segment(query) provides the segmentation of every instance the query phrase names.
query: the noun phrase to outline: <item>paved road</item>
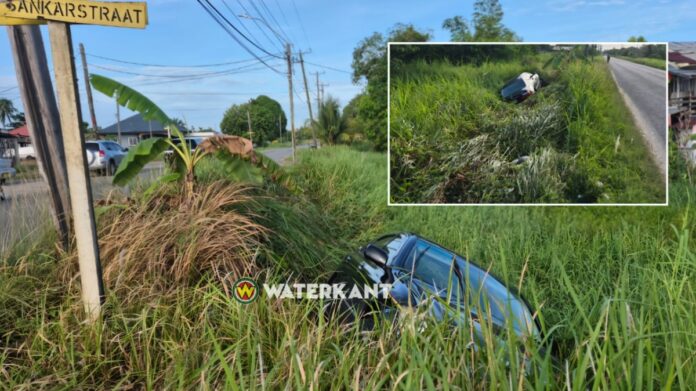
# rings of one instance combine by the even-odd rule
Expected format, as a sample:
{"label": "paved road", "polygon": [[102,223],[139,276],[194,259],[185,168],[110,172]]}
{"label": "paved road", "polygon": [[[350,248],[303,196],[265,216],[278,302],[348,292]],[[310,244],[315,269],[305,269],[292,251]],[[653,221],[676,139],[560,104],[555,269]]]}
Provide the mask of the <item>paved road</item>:
{"label": "paved road", "polygon": [[[10,198],[21,196],[25,196],[38,193],[47,192],[47,185],[42,181],[28,182],[4,186],[5,194]],[[91,177],[93,192],[95,199],[104,198],[113,187],[111,184],[112,177],[101,176],[97,177]],[[290,163],[292,156],[292,148],[279,148],[275,149],[269,149],[262,152],[281,165],[285,165]],[[164,166],[163,162],[152,162],[146,166],[141,176],[145,177],[158,175],[163,170]],[[308,145],[299,145],[297,149],[305,149],[309,147]]]}
{"label": "paved road", "polygon": [[665,176],[667,163],[666,154],[666,100],[666,72],[658,69],[616,58],[611,58],[609,65],[629,107],[633,113],[638,125],[641,129],[656,162],[661,171]]}
{"label": "paved road", "polygon": [[[34,181],[3,186],[8,199],[0,202],[0,226],[13,227],[9,230],[0,229],[0,254],[22,238],[33,237],[41,232],[38,228],[47,221],[50,221],[48,190],[47,185],[42,181]],[[95,199],[105,199],[111,191],[123,191],[123,189],[115,188],[111,183],[113,177],[101,176],[91,176],[92,192]],[[280,148],[263,151],[266,155],[282,165],[290,164],[292,155],[292,148]],[[147,165],[140,175],[144,180],[150,180],[160,175],[163,171],[164,166],[162,162],[154,162]],[[297,148],[303,149],[309,147],[304,145]]]}
{"label": "paved road", "polygon": [[[277,162],[279,164],[283,165],[290,164],[292,157],[292,148],[277,148],[273,149],[267,149],[260,151],[265,155]],[[296,149],[304,149],[309,148],[309,145],[298,145]]]}

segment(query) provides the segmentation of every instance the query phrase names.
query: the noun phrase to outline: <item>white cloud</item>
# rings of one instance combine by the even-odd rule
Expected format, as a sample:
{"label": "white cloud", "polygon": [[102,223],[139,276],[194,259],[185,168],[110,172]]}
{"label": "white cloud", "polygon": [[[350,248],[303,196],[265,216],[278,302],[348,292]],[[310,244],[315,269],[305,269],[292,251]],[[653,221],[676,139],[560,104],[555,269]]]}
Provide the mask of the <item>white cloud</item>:
{"label": "white cloud", "polygon": [[547,3],[553,10],[560,11],[570,11],[575,10],[579,8],[585,7],[606,6],[614,6],[627,4],[625,0],[552,0]]}

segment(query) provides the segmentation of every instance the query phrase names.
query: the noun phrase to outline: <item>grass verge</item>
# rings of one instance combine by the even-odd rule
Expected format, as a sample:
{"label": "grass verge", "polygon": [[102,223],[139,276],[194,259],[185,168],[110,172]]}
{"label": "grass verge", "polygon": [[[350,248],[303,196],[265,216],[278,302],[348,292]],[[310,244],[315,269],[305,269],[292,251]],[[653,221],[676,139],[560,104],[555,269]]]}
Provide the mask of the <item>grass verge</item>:
{"label": "grass verge", "polygon": [[[602,60],[570,62],[559,70],[543,69],[546,56],[538,55],[511,61],[487,62],[480,65],[455,65],[445,62],[414,62],[401,65],[391,79],[391,196],[394,203],[661,203],[665,201],[664,182],[650,158],[641,136],[612,79],[608,68]],[[507,80],[525,71],[537,72],[550,84],[521,104],[505,102],[499,97],[499,89]]]}
{"label": "grass verge", "polygon": [[666,63],[664,59],[649,58],[641,57],[634,57],[620,56],[619,58],[636,63],[649,66],[657,69],[664,70],[666,69]]}
{"label": "grass verge", "polygon": [[[0,384],[7,389],[63,388],[76,389],[468,389],[584,389],[693,388],[696,384],[692,345],[696,347],[696,257],[694,253],[693,184],[682,179],[672,184],[671,207],[590,209],[570,208],[387,208],[385,196],[387,172],[384,154],[359,152],[341,146],[301,152],[293,173],[305,191],[293,195],[271,186],[255,187],[254,199],[230,209],[267,228],[267,239],[258,248],[264,268],[256,277],[263,281],[308,279],[322,281],[342,252],[387,231],[413,231],[440,242],[486,267],[520,290],[540,311],[545,334],[554,341],[559,362],[554,364],[531,348],[525,360],[518,353],[501,350],[491,337],[481,349],[471,349],[469,329],[452,329],[415,313],[396,324],[381,324],[372,334],[316,316],[322,303],[261,299],[247,306],[235,301],[210,271],[151,294],[142,294],[143,278],[124,279],[120,289],[109,289],[103,322],[93,326],[83,324],[77,281],[52,250],[49,239],[0,268],[0,327],[3,342],[0,346]],[[158,246],[160,240],[151,240],[151,250],[167,251],[184,260],[187,248],[198,249],[206,233],[190,223],[189,235],[172,242],[178,251]],[[119,234],[122,250],[141,247],[142,235]],[[100,227],[113,226],[113,210],[100,216]],[[142,213],[152,208],[137,209],[140,197],[135,189],[130,207]],[[131,262],[159,262],[157,255],[142,255]],[[134,231],[152,219],[128,219]],[[179,229],[167,228],[162,235]]]}

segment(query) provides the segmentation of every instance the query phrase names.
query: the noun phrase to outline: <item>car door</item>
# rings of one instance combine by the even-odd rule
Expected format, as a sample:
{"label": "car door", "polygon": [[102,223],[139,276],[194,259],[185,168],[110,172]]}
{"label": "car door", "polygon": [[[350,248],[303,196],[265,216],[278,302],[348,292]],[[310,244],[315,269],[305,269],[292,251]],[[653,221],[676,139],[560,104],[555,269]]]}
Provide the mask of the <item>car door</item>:
{"label": "car door", "polygon": [[115,161],[116,165],[119,165],[125,155],[125,151],[124,150],[121,146],[120,144],[114,142],[110,142],[110,151],[114,161]]}

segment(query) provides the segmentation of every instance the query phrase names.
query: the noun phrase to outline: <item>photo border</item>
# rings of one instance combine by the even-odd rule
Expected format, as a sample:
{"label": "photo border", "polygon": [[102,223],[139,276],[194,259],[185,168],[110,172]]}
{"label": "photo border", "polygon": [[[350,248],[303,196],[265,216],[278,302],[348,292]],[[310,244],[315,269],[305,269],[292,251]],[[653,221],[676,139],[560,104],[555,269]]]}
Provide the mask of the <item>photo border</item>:
{"label": "photo border", "polygon": [[[628,42],[620,41],[598,42],[568,42],[564,41],[556,42],[437,42],[395,42],[389,41],[387,45],[387,175],[387,206],[392,207],[426,206],[433,207],[441,206],[454,207],[524,206],[544,207],[548,206],[557,207],[624,207],[628,206],[639,207],[669,207],[669,128],[668,124],[669,112],[669,42]],[[604,45],[619,44],[623,45],[628,43],[642,45],[665,45],[665,141],[665,203],[659,203],[391,203],[391,139],[390,135],[391,129],[391,45],[398,45]]]}

